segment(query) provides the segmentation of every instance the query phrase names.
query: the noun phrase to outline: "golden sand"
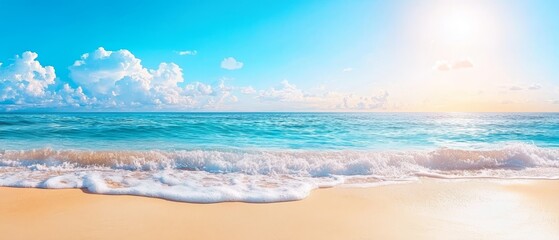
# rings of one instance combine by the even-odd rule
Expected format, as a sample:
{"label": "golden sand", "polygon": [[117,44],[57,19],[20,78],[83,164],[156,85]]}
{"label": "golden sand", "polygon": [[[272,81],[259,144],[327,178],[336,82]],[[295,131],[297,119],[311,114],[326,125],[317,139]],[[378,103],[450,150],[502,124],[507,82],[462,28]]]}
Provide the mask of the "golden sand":
{"label": "golden sand", "polygon": [[367,188],[333,188],[316,190],[306,199],[300,201],[266,204],[235,203],[199,204],[175,202],[159,199],[131,196],[110,196],[85,193],[78,189],[54,190],[11,188],[0,188],[0,239],[7,239],[559,239],[559,181],[507,181],[485,180],[457,181],[423,180],[418,183]]}

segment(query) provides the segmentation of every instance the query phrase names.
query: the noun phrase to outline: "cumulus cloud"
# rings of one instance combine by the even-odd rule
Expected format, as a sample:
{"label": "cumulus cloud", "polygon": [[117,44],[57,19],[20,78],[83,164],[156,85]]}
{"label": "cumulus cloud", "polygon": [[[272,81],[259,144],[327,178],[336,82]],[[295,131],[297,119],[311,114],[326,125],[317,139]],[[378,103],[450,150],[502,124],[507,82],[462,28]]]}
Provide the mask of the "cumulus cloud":
{"label": "cumulus cloud", "polygon": [[256,93],[256,91],[252,86],[248,86],[246,87],[241,87],[240,89],[241,93],[249,95],[252,94]]}
{"label": "cumulus cloud", "polygon": [[207,109],[218,108],[221,104],[228,103],[233,103],[238,101],[237,97],[233,95],[233,87],[227,86],[223,80],[221,80],[215,85],[210,85],[199,82],[196,82],[186,85],[185,90],[185,94],[190,101],[192,105],[199,109]]}
{"label": "cumulus cloud", "polygon": [[187,50],[183,51],[178,51],[178,54],[182,56],[189,55],[193,55],[191,56],[197,55],[197,51],[195,50]]}
{"label": "cumulus cloud", "polygon": [[515,84],[517,85],[505,85],[501,87],[504,88],[510,91],[515,91],[532,90],[539,90],[542,88],[541,85],[537,84],[525,85],[519,84]]}
{"label": "cumulus cloud", "polygon": [[83,54],[80,60],[75,61],[73,65],[69,68],[70,72],[70,76],[76,83],[84,88],[88,93],[98,97],[103,96],[115,96],[121,94],[119,85],[127,85],[134,87],[146,89],[149,88],[149,83],[151,76],[148,70],[141,65],[141,60],[136,58],[132,53],[127,50],[111,51],[107,51],[101,47],[90,53]]}
{"label": "cumulus cloud", "polygon": [[279,87],[275,87],[265,90],[260,91],[259,95],[259,99],[264,100],[269,100],[285,102],[292,102],[304,100],[305,96],[302,90],[298,88],[294,85],[289,83],[287,80],[282,80]]}
{"label": "cumulus cloud", "polygon": [[187,109],[191,108],[214,107],[230,98],[231,92],[221,81],[216,87],[197,82],[188,84],[184,87],[179,87],[180,83],[184,82],[182,69],[174,63],[160,63],[156,69],[148,69],[141,65],[141,60],[137,58],[128,50],[108,51],[103,48],[99,48],[91,53],[86,53],[69,68],[71,78],[81,87],[86,94],[92,97],[98,105],[113,107],[132,107],[139,106],[146,107]]}
{"label": "cumulus cloud", "polygon": [[229,70],[233,70],[240,69],[243,67],[244,63],[236,60],[236,59],[232,57],[230,57],[223,59],[223,61],[221,63],[221,68]]}
{"label": "cumulus cloud", "polygon": [[90,100],[83,92],[83,90],[80,86],[75,89],[69,86],[69,84],[64,84],[62,89],[56,94],[59,95],[55,99],[57,103],[62,104],[62,106],[80,107],[85,105],[90,102]]}
{"label": "cumulus cloud", "polygon": [[258,100],[265,107],[284,104],[281,109],[337,110],[352,110],[383,109],[387,107],[388,95],[386,91],[365,96],[328,91],[324,88],[314,88],[304,90],[286,80],[282,81],[278,86],[259,90],[250,86],[236,87],[226,84],[230,79],[222,79],[212,84],[197,82],[185,82],[183,71],[177,64],[162,62],[154,68],[143,67],[141,60],[125,49],[114,51],[99,48],[91,52],[84,54],[69,67],[69,79],[58,79],[53,66],[44,66],[37,60],[38,54],[31,52],[24,52],[21,56],[17,55],[13,60],[0,65],[0,110],[41,109],[68,110],[124,110],[128,111],[155,110],[220,109],[239,101],[235,93],[247,95],[245,99],[250,98]]}
{"label": "cumulus cloud", "polygon": [[443,71],[447,71],[451,69],[451,66],[447,61],[443,60],[438,60],[440,61],[436,61],[433,67],[432,66],[433,70]]}
{"label": "cumulus cloud", "polygon": [[31,104],[36,105],[41,105],[44,101],[46,97],[50,97],[51,93],[48,91],[48,87],[54,84],[56,76],[54,68],[51,66],[42,66],[40,62],[37,60],[38,54],[33,52],[27,51],[21,55],[17,55],[12,63],[5,66],[0,65],[0,104],[8,104],[27,105]]}
{"label": "cumulus cloud", "polygon": [[28,108],[62,108],[107,109],[143,110],[172,109],[180,110],[188,109],[219,108],[222,104],[238,101],[233,94],[233,87],[228,86],[222,81],[212,85],[199,82],[184,83],[183,73],[181,68],[174,63],[161,63],[154,69],[149,69],[143,66],[140,60],[127,50],[109,51],[101,47],[92,52],[84,54],[69,68],[72,84],[54,81],[61,81],[56,78],[53,66],[43,66],[37,60],[38,54],[31,52],[26,52],[21,55],[16,56],[13,62],[6,65],[0,65],[0,109],[7,110],[14,110]]}
{"label": "cumulus cloud", "polygon": [[377,94],[373,94],[369,96],[361,96],[354,94],[347,94],[336,92],[328,91],[320,93],[310,93],[299,88],[295,85],[290,83],[286,80],[283,80],[278,87],[274,87],[269,89],[260,91],[257,98],[262,101],[285,102],[293,104],[296,104],[301,107],[307,107],[315,109],[329,110],[333,110],[337,109],[342,110],[368,110],[385,109],[388,104],[388,99],[389,95],[387,91],[381,91]]}
{"label": "cumulus cloud", "polygon": [[360,109],[364,110],[385,108],[387,106],[389,94],[387,91],[383,90],[376,95],[368,96],[357,96],[352,94],[344,97],[343,102],[342,108],[347,109]]}
{"label": "cumulus cloud", "polygon": [[537,84],[533,84],[529,86],[528,85],[528,90],[538,90],[542,88],[541,85]]}
{"label": "cumulus cloud", "polygon": [[17,55],[13,61],[5,66],[0,64],[0,110],[16,110],[30,108],[54,108],[82,106],[85,102],[89,101],[88,97],[84,94],[81,87],[73,88],[66,84],[62,85],[62,88],[57,89],[55,69],[51,66],[42,66],[37,59],[39,54],[28,51],[21,55]]}
{"label": "cumulus cloud", "polygon": [[451,62],[444,60],[442,60],[436,61],[433,67],[432,66],[433,70],[441,71],[458,70],[458,69],[471,68],[473,67],[473,63],[469,60],[465,59],[461,60],[459,60]]}
{"label": "cumulus cloud", "polygon": [[36,59],[39,55],[33,52],[27,51],[20,56],[16,55],[14,63],[0,69],[0,79],[2,86],[2,99],[7,99],[10,94],[11,98],[16,98],[16,92],[19,97],[37,97],[44,96],[48,86],[54,84],[54,80],[56,76],[54,68],[51,66],[47,66],[43,67]]}
{"label": "cumulus cloud", "polygon": [[467,59],[463,59],[465,60],[460,60],[456,61],[451,64],[451,69],[456,69],[471,68],[473,67],[473,63],[469,60]]}

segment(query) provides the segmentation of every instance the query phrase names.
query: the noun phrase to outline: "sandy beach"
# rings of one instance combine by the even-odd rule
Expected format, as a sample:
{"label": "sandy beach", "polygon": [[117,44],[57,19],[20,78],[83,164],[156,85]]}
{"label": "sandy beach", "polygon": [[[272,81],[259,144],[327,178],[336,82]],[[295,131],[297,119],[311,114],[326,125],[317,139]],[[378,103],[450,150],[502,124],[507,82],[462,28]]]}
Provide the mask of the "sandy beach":
{"label": "sandy beach", "polygon": [[85,193],[78,189],[55,190],[15,188],[0,188],[0,230],[3,239],[557,239],[559,235],[559,181],[510,180],[487,180],[445,181],[425,179],[418,183],[365,188],[329,188],[316,190],[307,198],[300,201],[264,204],[255,204],[234,202],[213,204],[195,204],[169,201],[160,199],[132,196],[111,196]]}

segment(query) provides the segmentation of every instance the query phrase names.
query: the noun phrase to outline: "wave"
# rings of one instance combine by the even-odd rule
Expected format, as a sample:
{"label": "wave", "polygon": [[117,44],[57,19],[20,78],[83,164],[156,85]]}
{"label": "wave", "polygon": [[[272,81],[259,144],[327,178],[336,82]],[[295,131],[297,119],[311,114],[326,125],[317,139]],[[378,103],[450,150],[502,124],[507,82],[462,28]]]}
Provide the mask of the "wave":
{"label": "wave", "polygon": [[171,200],[193,202],[220,202],[225,201],[270,202],[296,200],[304,198],[315,188],[341,185],[378,185],[414,181],[420,177],[455,178],[540,178],[559,179],[559,149],[538,147],[532,144],[511,144],[492,150],[469,150],[442,148],[431,151],[313,151],[245,150],[109,151],[37,149],[31,150],[0,150],[0,186],[55,188],[84,188],[93,193],[112,194],[128,194],[163,198]]}

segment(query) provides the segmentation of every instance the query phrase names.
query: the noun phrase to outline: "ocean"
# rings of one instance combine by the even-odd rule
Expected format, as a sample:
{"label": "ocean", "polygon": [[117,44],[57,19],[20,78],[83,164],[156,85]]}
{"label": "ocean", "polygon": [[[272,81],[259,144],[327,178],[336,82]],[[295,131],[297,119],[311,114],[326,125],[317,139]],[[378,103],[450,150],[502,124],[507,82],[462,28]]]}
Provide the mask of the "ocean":
{"label": "ocean", "polygon": [[297,200],[305,198],[315,188],[338,186],[372,187],[380,185],[415,182],[424,177],[451,180],[477,178],[512,179],[559,179],[559,114],[555,113],[6,113],[0,115],[0,186],[47,188],[82,188],[91,193],[136,195],[161,198],[177,201],[210,203],[227,201],[268,202]]}

